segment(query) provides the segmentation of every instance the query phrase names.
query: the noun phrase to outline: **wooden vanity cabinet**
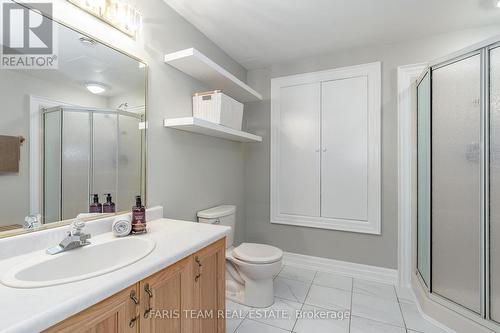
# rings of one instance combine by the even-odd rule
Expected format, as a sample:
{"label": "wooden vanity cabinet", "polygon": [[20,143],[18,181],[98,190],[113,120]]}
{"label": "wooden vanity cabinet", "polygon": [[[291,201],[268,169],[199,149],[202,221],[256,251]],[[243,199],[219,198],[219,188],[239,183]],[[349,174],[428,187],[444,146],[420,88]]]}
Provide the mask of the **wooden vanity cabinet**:
{"label": "wooden vanity cabinet", "polygon": [[155,274],[48,329],[44,332],[91,333],[225,333],[225,320],[223,315],[225,311],[225,239],[221,239],[196,253],[183,259]]}
{"label": "wooden vanity cabinet", "polygon": [[193,272],[193,257],[190,256],[144,280],[139,283],[140,297],[141,301],[140,306],[141,317],[140,322],[140,332],[149,333],[161,333],[165,332],[178,333],[189,333],[194,332],[192,328],[192,321],[185,317],[185,310],[193,309],[193,285],[194,281]]}
{"label": "wooden vanity cabinet", "polygon": [[194,332],[203,333],[216,333],[225,332],[225,243],[225,239],[203,249],[194,255],[194,269],[195,273],[194,284],[194,308],[197,312],[198,320],[194,320]]}
{"label": "wooden vanity cabinet", "polygon": [[126,289],[81,312],[46,330],[45,332],[72,333],[109,333],[113,332],[134,333],[139,332],[139,313],[138,288],[136,284]]}

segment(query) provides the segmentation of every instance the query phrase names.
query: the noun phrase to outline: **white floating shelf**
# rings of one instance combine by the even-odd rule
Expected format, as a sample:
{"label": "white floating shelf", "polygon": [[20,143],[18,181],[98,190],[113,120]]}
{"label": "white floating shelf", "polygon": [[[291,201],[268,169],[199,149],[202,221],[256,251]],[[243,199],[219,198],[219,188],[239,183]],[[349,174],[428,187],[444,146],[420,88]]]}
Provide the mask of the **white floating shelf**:
{"label": "white floating shelf", "polygon": [[249,133],[237,130],[217,124],[204,120],[192,117],[185,117],[183,118],[164,119],[164,125],[165,127],[211,136],[217,137],[233,141],[242,142],[262,142],[262,137]]}
{"label": "white floating shelf", "polygon": [[227,95],[242,103],[262,100],[262,96],[257,92],[206,56],[194,48],[187,49],[165,55],[164,62],[168,64],[204,83],[208,86],[210,90],[221,90]]}

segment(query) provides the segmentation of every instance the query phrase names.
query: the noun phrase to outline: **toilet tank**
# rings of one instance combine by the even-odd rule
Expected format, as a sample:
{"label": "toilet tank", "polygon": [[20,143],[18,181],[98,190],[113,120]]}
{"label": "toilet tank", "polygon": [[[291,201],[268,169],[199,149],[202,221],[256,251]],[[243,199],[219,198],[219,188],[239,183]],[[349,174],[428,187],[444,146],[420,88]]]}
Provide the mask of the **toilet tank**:
{"label": "toilet tank", "polygon": [[198,218],[198,222],[203,223],[218,224],[231,227],[231,231],[229,233],[226,238],[226,248],[230,248],[233,244],[235,224],[235,218],[236,206],[232,205],[221,205],[201,211],[197,213]]}

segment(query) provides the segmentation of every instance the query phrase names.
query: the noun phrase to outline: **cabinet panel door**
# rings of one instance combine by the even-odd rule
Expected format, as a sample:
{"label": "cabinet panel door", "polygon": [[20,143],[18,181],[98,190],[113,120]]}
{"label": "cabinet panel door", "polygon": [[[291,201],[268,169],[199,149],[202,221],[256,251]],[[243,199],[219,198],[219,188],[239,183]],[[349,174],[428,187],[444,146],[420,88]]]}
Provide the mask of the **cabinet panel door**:
{"label": "cabinet panel door", "polygon": [[195,254],[195,271],[194,302],[199,318],[196,322],[195,332],[200,333],[225,333],[225,320],[223,316],[225,309],[225,240],[221,240],[211,245]]}
{"label": "cabinet panel door", "polygon": [[193,272],[192,274],[193,262],[192,257],[188,257],[144,280],[140,282],[141,318],[140,332],[157,333],[192,333],[192,322],[185,311],[192,309],[193,289]]}
{"label": "cabinet panel door", "polygon": [[366,221],[368,217],[368,80],[366,76],[323,82],[322,85],[322,148],[321,181],[321,216],[329,218],[346,219]]}
{"label": "cabinet panel door", "polygon": [[132,292],[137,296],[137,286],[134,285],[103,301],[60,323],[43,332],[48,333],[137,333],[139,324],[137,319],[139,315],[138,308],[130,296]]}
{"label": "cabinet panel door", "polygon": [[282,87],[280,91],[279,128],[279,157],[278,161],[279,175],[279,213],[284,214],[310,216],[318,217],[320,212],[320,127],[320,83],[313,83],[286,87]]}

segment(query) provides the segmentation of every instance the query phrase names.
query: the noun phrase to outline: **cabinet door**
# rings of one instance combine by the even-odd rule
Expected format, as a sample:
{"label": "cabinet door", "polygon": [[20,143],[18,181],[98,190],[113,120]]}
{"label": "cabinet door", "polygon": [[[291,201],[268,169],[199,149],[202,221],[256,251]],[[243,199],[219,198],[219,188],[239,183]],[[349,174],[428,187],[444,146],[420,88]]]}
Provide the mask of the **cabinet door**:
{"label": "cabinet door", "polygon": [[138,322],[139,314],[137,303],[139,299],[135,298],[138,294],[137,286],[134,285],[103,301],[64,321],[48,329],[43,332],[52,333],[56,332],[61,333],[137,333],[139,324]]}
{"label": "cabinet door", "polygon": [[320,83],[281,87],[280,94],[279,121],[278,120],[279,132],[278,136],[279,144],[278,160],[279,178],[279,186],[278,190],[279,200],[279,214],[308,216],[319,217],[320,211]]}
{"label": "cabinet door", "polygon": [[329,218],[367,221],[368,217],[368,80],[366,76],[330,81],[322,83],[322,154],[321,177],[321,216]]}
{"label": "cabinet door", "polygon": [[194,255],[194,272],[195,276],[194,293],[194,307],[199,318],[195,322],[196,326],[194,332],[201,333],[225,333],[225,319],[223,315],[225,312],[225,238],[205,248]]}
{"label": "cabinet door", "polygon": [[140,332],[145,333],[192,333],[192,321],[186,311],[192,309],[194,275],[193,277],[193,258],[190,256],[140,282],[141,317]]}

